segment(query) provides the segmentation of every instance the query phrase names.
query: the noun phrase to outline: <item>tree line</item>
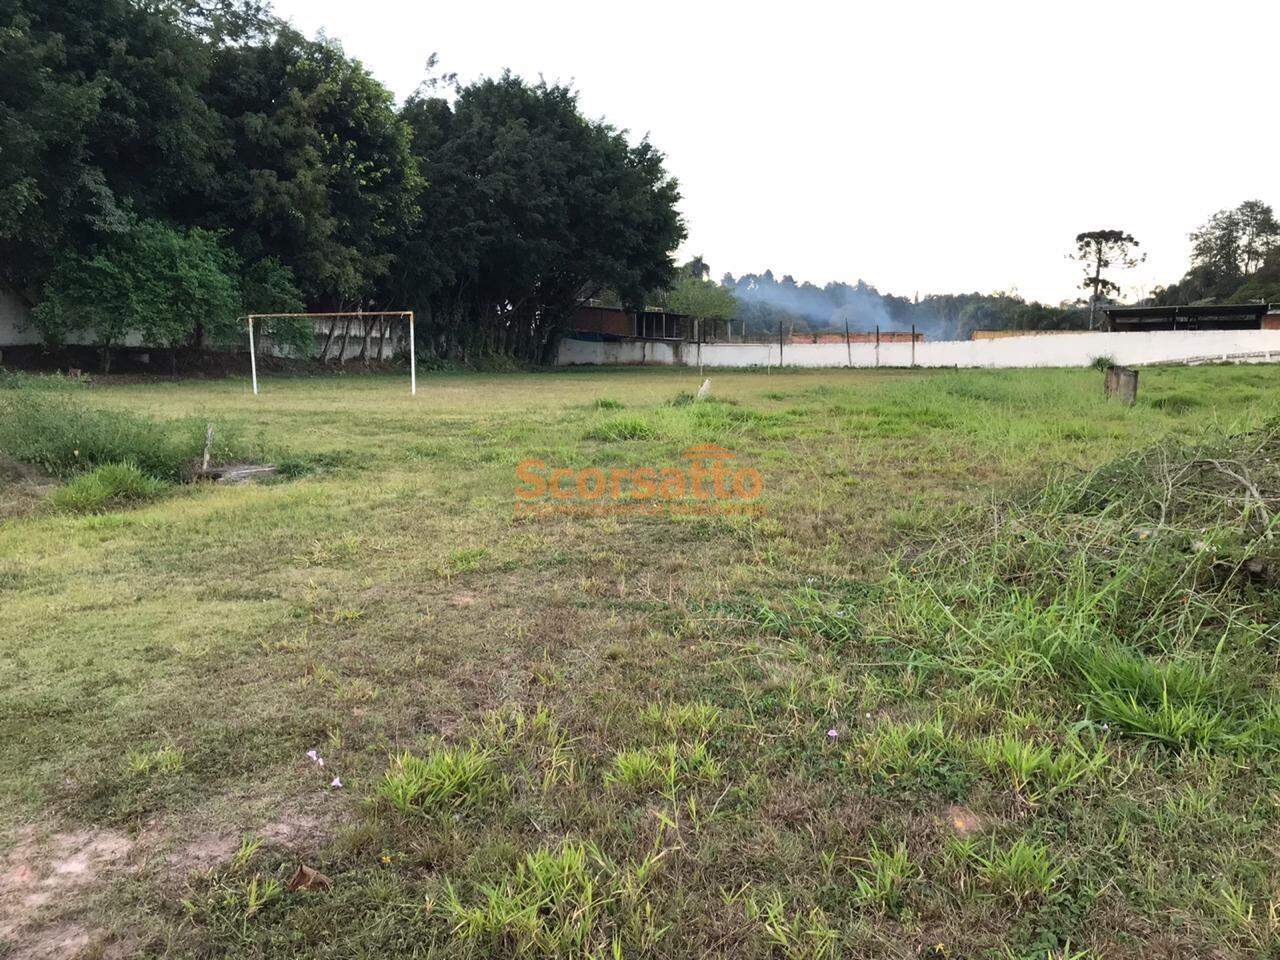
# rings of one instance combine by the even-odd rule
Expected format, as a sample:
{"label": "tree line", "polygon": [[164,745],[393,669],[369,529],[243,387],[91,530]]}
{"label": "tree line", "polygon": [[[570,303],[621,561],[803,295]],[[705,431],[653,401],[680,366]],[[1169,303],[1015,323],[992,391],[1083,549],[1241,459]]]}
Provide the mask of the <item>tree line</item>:
{"label": "tree line", "polygon": [[[936,294],[913,298],[881,292],[861,279],[853,283],[836,281],[821,285],[798,281],[790,274],[777,275],[770,268],[760,273],[724,274],[717,286],[698,272],[707,268],[700,257],[681,267],[672,289],[658,296],[664,306],[697,316],[726,318],[734,321],[734,334],[761,340],[810,333],[853,331],[906,331],[913,328],[930,339],[966,339],[976,330],[1022,330],[1083,328],[1086,314],[1078,305],[1054,306],[1026,300],[1015,292]],[[713,288],[720,296],[712,298]]]}
{"label": "tree line", "polygon": [[[1081,288],[1088,296],[1054,305],[1026,300],[1015,292],[936,294],[914,299],[881,292],[863,280],[816,285],[785,274],[778,278],[772,270],[738,276],[726,272],[717,286],[708,280],[709,269],[700,256],[683,266],[662,304],[696,316],[730,318],[748,338],[763,339],[784,335],[850,330],[907,330],[913,327],[931,339],[968,339],[975,330],[1094,330],[1101,322],[1100,308],[1114,303],[1121,290],[1117,272],[1137,266],[1145,257],[1135,236],[1121,229],[1098,229],[1079,233],[1068,256],[1082,266]],[[1138,302],[1144,305],[1280,302],[1280,225],[1270,205],[1251,199],[1231,209],[1219,211],[1188,236],[1192,243],[1190,268],[1179,282],[1156,288]]]}
{"label": "tree line", "polygon": [[[636,306],[672,278],[671,253],[685,236],[675,183],[655,146],[583,116],[571,88],[504,75],[461,86],[451,76],[430,78],[403,104],[332,40],[307,38],[252,0],[64,0],[0,0],[0,281],[32,307],[33,322],[51,347],[86,334],[109,354],[127,339],[179,353],[240,344],[243,313],[415,309],[423,352],[450,359],[499,354],[534,362],[548,360],[576,304],[605,290]],[[268,324],[266,335],[307,350],[315,344],[311,323],[283,320]]]}
{"label": "tree line", "polygon": [[1180,281],[1152,291],[1152,301],[1158,305],[1212,303],[1280,302],[1280,225],[1271,206],[1259,200],[1248,200],[1231,209],[1218,211],[1190,235],[1192,248],[1190,268]]}

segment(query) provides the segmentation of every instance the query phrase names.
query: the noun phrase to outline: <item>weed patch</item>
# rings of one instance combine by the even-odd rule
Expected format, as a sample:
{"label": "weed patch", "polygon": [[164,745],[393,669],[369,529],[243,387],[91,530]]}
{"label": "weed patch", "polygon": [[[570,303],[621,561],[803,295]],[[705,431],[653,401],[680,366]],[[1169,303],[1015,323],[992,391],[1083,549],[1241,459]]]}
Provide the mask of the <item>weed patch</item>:
{"label": "weed patch", "polygon": [[424,757],[404,753],[396,757],[375,792],[375,796],[401,814],[408,816],[421,816],[461,810],[481,804],[497,791],[499,784],[491,754],[474,748],[461,747],[436,751]]}
{"label": "weed patch", "polygon": [[654,913],[650,890],[663,855],[653,854],[636,864],[617,864],[593,845],[569,842],[556,849],[540,849],[529,854],[508,876],[495,882],[481,885],[468,897],[448,883],[438,906],[450,925],[451,937],[461,945],[489,957],[587,957],[603,944],[613,944],[613,956],[651,951],[664,936],[665,928]]}
{"label": "weed patch", "polygon": [[[54,392],[22,389],[0,393],[0,450],[17,460],[34,464],[61,478],[105,464],[130,462],[146,473],[170,481],[179,481],[204,450],[206,424],[195,418],[170,421],[153,420],[122,411],[94,408]],[[214,455],[219,462],[235,458],[243,451],[237,436],[221,423],[215,434]]]}
{"label": "weed patch", "polygon": [[647,420],[637,415],[624,414],[613,417],[598,424],[585,432],[584,439],[609,442],[643,440],[652,439],[658,435],[654,426]]}
{"label": "weed patch", "polygon": [[98,513],[138,505],[157,498],[169,488],[169,484],[144,472],[133,462],[104,464],[76,476],[52,494],[51,503],[56,509],[71,513]]}

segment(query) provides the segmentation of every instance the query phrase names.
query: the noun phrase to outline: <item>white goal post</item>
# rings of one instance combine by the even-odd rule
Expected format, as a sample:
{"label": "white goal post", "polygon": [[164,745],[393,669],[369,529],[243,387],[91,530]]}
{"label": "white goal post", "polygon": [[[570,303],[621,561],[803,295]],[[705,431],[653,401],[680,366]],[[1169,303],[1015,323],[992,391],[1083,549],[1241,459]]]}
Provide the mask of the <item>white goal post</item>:
{"label": "white goal post", "polygon": [[373,318],[407,318],[409,327],[408,338],[410,366],[410,395],[416,395],[416,360],[414,326],[414,313],[410,310],[403,311],[356,311],[305,313],[275,313],[249,314],[243,318],[247,321],[251,367],[251,373],[253,394],[258,396],[259,390],[256,362],[255,333],[254,325],[256,320],[295,318],[321,319],[354,318],[364,319]]}

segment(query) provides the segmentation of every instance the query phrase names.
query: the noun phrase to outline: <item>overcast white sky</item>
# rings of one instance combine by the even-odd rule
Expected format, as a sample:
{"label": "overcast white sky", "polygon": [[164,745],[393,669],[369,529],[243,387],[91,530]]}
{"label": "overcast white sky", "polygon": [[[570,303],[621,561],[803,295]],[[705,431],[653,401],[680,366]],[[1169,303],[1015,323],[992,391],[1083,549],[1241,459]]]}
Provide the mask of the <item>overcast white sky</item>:
{"label": "overcast white sky", "polygon": [[1050,302],[1075,296],[1076,266],[1064,258],[1077,232],[1097,228],[1125,228],[1141,241],[1148,263],[1120,277],[1127,296],[1179,278],[1187,266],[1187,234],[1215,210],[1257,197],[1280,207],[1280,130],[1273,97],[1280,84],[1280,2],[1089,0],[846,3],[556,2],[423,3],[406,0],[275,0],[275,10],[309,35],[323,28],[402,99],[416,88],[432,51],[465,82],[503,70],[574,84],[585,112],[655,141],[681,183],[689,237],[681,254],[702,253],[719,274],[772,270],[815,282],[864,279],[888,293],[1012,290]]}

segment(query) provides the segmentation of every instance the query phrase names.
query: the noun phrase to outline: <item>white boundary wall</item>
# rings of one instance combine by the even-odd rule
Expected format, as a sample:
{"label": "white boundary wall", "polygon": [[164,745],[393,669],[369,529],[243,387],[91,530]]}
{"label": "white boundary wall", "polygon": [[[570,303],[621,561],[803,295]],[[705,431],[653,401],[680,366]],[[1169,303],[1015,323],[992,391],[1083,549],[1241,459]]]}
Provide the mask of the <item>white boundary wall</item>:
{"label": "white boundary wall", "polygon": [[[923,342],[914,344],[914,366],[925,367],[1025,368],[1030,367],[1085,367],[1101,356],[1120,364],[1139,365],[1189,361],[1246,360],[1257,362],[1280,362],[1280,330],[1247,330],[1243,331],[1177,331],[1108,333],[1104,332],[1000,338],[987,340]],[[596,342],[567,339],[561,342],[557,362],[561,365],[584,364],[698,364],[697,345],[649,341]],[[907,367],[913,365],[912,343],[885,343],[877,346],[864,343],[784,344],[781,363],[786,367]],[[778,366],[780,346],[776,343],[715,343],[701,346],[701,362],[708,367],[755,367]]]}
{"label": "white boundary wall", "polygon": [[16,294],[0,286],[0,346],[39,344],[40,338],[28,323],[29,314],[25,305]]}
{"label": "white boundary wall", "polygon": [[564,339],[560,342],[557,358],[557,365],[670,364],[679,363],[680,350],[683,345],[680,341],[658,341],[632,340],[607,342]]}

